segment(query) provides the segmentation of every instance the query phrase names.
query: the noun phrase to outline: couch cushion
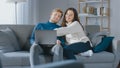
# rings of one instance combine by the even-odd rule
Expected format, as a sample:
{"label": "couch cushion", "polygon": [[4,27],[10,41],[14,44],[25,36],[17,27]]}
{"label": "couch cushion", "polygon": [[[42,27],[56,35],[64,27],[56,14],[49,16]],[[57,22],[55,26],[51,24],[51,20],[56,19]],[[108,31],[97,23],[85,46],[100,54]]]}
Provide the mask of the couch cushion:
{"label": "couch cushion", "polygon": [[104,52],[94,53],[93,56],[89,57],[79,56],[81,55],[75,55],[78,60],[78,61],[86,63],[109,63],[114,62],[114,58],[115,58],[114,54],[109,52],[103,51]]}
{"label": "couch cushion", "polygon": [[9,52],[17,50],[20,50],[20,48],[16,37],[12,30],[9,28],[4,28],[6,29],[1,29],[0,32],[0,52]]}
{"label": "couch cushion", "polygon": [[98,52],[105,51],[111,44],[112,46],[112,41],[114,37],[105,37],[103,38],[102,39],[102,40],[98,45],[93,48],[93,50],[96,54]]}
{"label": "couch cushion", "polygon": [[98,45],[102,40],[102,39],[104,36],[108,36],[109,33],[105,31],[100,31],[102,32],[97,32],[91,35],[89,35],[90,38],[93,45],[94,46]]}
{"label": "couch cushion", "polygon": [[19,52],[15,52],[3,53],[5,54],[1,55],[1,59],[3,66],[25,66],[23,65],[27,66],[30,65],[29,56],[30,53],[26,51],[17,51]]}

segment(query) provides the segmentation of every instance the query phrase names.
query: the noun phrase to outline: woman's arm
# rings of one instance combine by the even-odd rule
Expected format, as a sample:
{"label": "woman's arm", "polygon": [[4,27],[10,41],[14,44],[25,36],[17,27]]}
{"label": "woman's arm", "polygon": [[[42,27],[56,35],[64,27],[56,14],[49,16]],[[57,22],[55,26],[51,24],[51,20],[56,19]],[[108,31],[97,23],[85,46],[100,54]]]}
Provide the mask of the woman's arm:
{"label": "woman's arm", "polygon": [[57,30],[57,36],[62,36],[68,34],[77,33],[75,32],[80,32],[80,30],[83,30],[80,24],[78,24],[80,23],[76,21],[72,23],[66,27],[55,28],[57,29],[54,30]]}

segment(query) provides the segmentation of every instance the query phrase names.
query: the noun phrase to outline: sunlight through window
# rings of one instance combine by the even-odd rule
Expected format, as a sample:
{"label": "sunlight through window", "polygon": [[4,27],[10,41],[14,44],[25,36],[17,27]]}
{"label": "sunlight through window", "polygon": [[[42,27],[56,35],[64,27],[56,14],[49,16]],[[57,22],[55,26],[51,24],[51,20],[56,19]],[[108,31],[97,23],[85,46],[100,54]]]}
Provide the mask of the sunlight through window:
{"label": "sunlight through window", "polygon": [[4,0],[0,0],[0,10],[1,8],[0,13],[0,24],[15,24],[15,7],[13,6],[16,6],[12,3],[8,3]]}

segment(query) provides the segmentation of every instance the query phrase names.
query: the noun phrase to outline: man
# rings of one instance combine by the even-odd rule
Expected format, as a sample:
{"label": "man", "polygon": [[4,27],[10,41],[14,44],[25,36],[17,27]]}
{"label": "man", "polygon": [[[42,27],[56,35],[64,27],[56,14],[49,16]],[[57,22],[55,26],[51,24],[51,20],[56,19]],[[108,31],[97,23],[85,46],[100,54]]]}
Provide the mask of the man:
{"label": "man", "polygon": [[[42,59],[44,61],[41,57],[41,61],[39,61],[39,55],[43,53],[43,50],[40,45],[39,47],[38,44],[35,44],[35,30],[52,30],[56,28],[57,28],[61,27],[55,23],[58,23],[59,22],[63,14],[63,13],[60,9],[56,8],[58,9],[54,9],[51,14],[50,17],[49,21],[45,23],[39,23],[34,27],[30,40],[31,46],[32,44],[30,51],[30,61],[31,65],[34,65],[42,63]],[[53,52],[53,61],[58,61],[62,60],[63,56],[62,53],[63,51],[62,52],[62,48],[60,45],[56,45],[52,47],[52,49],[53,47],[55,52]],[[63,43],[64,45],[64,39],[61,37],[57,37],[57,39],[61,41],[61,46]],[[62,54],[55,54],[56,52],[56,51],[60,53]],[[60,43],[59,41],[56,42]],[[55,49],[56,48],[58,49]]]}

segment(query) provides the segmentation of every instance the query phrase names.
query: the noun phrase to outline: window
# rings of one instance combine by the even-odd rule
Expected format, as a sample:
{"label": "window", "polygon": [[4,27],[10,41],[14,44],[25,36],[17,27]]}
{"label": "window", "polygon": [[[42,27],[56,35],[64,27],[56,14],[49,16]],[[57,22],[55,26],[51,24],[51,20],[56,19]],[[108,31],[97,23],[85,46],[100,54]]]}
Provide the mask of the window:
{"label": "window", "polygon": [[14,8],[15,4],[11,3],[4,2],[6,1],[4,0],[0,0],[0,24],[15,24],[15,6]]}

